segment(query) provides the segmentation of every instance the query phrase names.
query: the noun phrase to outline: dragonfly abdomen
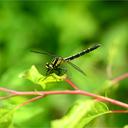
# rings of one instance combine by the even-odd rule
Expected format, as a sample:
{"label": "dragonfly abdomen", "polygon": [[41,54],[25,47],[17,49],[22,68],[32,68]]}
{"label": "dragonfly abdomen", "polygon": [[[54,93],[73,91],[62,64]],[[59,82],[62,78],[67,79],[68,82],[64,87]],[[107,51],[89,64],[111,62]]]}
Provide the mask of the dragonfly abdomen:
{"label": "dragonfly abdomen", "polygon": [[98,44],[96,45],[86,49],[79,53],[72,56],[70,56],[66,58],[64,58],[65,61],[69,61],[79,57],[92,51],[98,48],[99,46],[100,48],[100,44]]}

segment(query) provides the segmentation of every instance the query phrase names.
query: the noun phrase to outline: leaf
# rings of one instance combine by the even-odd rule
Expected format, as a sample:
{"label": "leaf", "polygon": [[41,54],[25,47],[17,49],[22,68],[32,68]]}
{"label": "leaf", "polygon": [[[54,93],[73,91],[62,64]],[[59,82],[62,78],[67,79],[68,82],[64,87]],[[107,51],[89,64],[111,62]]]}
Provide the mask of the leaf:
{"label": "leaf", "polygon": [[63,76],[59,76],[54,73],[48,76],[45,76],[39,73],[36,67],[33,65],[30,69],[20,74],[19,77],[27,79],[33,82],[33,83],[41,85],[43,89],[45,88],[47,83],[48,83],[58,82],[63,81],[66,77],[65,73]]}
{"label": "leaf", "polygon": [[63,126],[63,128],[82,128],[89,123],[89,122],[98,117],[105,114],[110,113],[110,112],[106,104],[104,104],[104,103],[93,100],[81,101],[82,100],[76,102],[76,103],[71,109],[63,118],[58,120],[52,121],[52,128],[59,128]]}
{"label": "leaf", "polygon": [[122,128],[128,128],[128,125],[126,125]]}
{"label": "leaf", "polygon": [[12,119],[14,111],[8,109],[0,108],[0,128],[8,128],[12,127],[12,121],[13,117]]}

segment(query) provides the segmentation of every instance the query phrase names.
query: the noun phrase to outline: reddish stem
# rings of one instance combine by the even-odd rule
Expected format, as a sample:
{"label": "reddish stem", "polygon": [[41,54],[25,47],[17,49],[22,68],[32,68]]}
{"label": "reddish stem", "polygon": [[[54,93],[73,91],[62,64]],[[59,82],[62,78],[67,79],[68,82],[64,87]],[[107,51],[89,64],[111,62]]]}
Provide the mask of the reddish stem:
{"label": "reddish stem", "polygon": [[42,96],[37,96],[28,100],[25,102],[24,102],[21,104],[15,107],[17,108],[14,109],[18,109],[23,106],[31,102],[33,102],[44,97],[46,95],[40,95]]}
{"label": "reddish stem", "polygon": [[113,82],[111,83],[115,84],[122,80],[126,78],[128,78],[128,73],[126,73],[118,77],[117,77],[111,81]]}
{"label": "reddish stem", "polygon": [[[32,91],[26,92],[16,91],[1,87],[0,90],[1,91],[10,93],[10,95],[6,96],[0,97],[0,99],[5,99],[10,98],[14,96],[19,96],[30,95],[34,95],[38,97],[35,97],[23,103],[16,107],[17,108],[18,108],[29,103],[37,100],[43,97],[48,95],[63,94],[76,94],[88,96],[92,97],[100,101],[109,102],[116,105],[126,108],[128,108],[128,104],[122,102],[109,98],[98,95],[84,91],[78,89],[78,87],[68,79],[66,79],[64,80],[76,90],[71,91],[71,90],[60,91],[62,90],[58,91],[37,91],[39,92]],[[124,74],[112,80],[112,83],[116,83],[128,77],[128,73],[127,73],[125,74]],[[126,111],[120,110],[116,111],[112,111],[112,112],[117,113],[125,112],[126,114]]]}
{"label": "reddish stem", "polygon": [[128,111],[126,110],[113,110],[110,112],[115,113],[128,113]]}
{"label": "reddish stem", "polygon": [[[76,94],[88,96],[92,97],[101,101],[109,102],[116,105],[126,108],[128,108],[128,104],[122,102],[109,98],[101,96],[95,94],[80,90],[72,90],[74,91],[69,90],[61,91],[62,90],[58,91],[37,91],[39,92],[31,91],[27,92],[15,91],[10,90],[10,93],[14,94],[12,95],[14,96],[18,96],[18,95],[22,96],[31,95],[40,95],[41,96],[48,95],[63,94]],[[9,93],[9,89],[0,88],[1,92],[2,91],[8,90]]]}
{"label": "reddish stem", "polygon": [[67,78],[64,80],[76,90],[79,90],[79,88],[72,82]]}

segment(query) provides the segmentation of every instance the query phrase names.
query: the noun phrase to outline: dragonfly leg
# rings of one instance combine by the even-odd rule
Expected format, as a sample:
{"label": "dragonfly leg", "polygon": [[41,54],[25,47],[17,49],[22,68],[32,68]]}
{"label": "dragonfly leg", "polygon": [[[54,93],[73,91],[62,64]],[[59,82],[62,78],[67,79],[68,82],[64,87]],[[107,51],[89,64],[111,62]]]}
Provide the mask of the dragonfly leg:
{"label": "dragonfly leg", "polygon": [[49,76],[54,76],[52,75],[53,71],[54,70],[47,70],[45,78],[42,79],[42,81],[46,80]]}
{"label": "dragonfly leg", "polygon": [[53,70],[49,70],[49,68],[46,73],[45,78],[42,79],[43,82],[45,80],[52,74]]}
{"label": "dragonfly leg", "polygon": [[53,73],[53,69],[48,69],[46,73],[46,76],[48,76]]}
{"label": "dragonfly leg", "polygon": [[65,74],[67,71],[67,70],[68,69],[64,68],[60,67],[62,68],[57,68],[55,71],[56,74],[60,76]]}

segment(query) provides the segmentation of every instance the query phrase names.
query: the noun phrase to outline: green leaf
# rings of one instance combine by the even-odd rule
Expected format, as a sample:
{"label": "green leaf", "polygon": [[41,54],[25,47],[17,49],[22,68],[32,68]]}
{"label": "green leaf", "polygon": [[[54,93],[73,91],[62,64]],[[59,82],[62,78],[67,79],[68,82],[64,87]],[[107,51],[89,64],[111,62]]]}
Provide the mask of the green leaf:
{"label": "green leaf", "polygon": [[12,127],[12,121],[13,117],[12,119],[14,111],[10,110],[11,109],[0,108],[0,128],[8,128]]}
{"label": "green leaf", "polygon": [[122,128],[128,128],[128,125],[126,125]]}
{"label": "green leaf", "polygon": [[33,65],[30,69],[22,73],[21,73],[19,77],[27,79],[33,82],[33,83],[41,85],[43,89],[46,87],[46,84],[51,83],[63,81],[66,77],[65,73],[63,76],[59,76],[54,73],[48,76],[45,76],[39,73],[36,67]]}
{"label": "green leaf", "polygon": [[99,102],[94,100],[80,101],[82,100],[76,102],[76,103],[70,110],[63,118],[58,120],[52,121],[52,128],[59,128],[63,126],[63,128],[82,128],[86,125],[91,121],[96,118],[104,114],[112,112],[108,109],[107,105],[101,102]]}

